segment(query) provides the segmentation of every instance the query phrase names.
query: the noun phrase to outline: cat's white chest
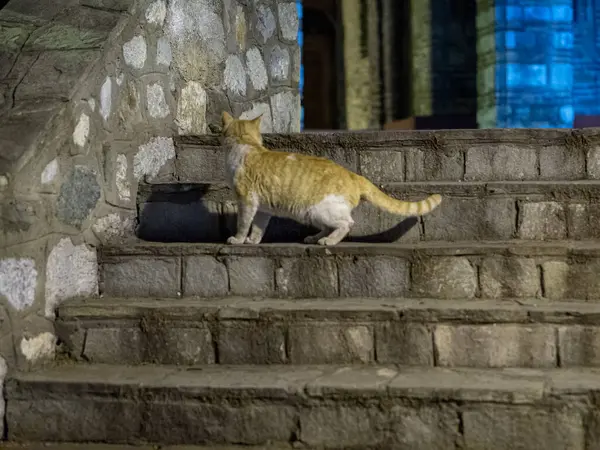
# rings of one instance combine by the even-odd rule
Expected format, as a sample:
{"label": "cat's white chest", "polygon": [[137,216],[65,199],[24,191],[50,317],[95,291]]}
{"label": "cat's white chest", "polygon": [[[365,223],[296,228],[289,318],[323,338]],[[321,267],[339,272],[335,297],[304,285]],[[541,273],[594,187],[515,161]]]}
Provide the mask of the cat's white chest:
{"label": "cat's white chest", "polygon": [[246,155],[251,151],[252,147],[246,144],[232,143],[225,143],[225,147],[227,151],[226,168],[226,181],[231,188],[234,188],[234,181],[239,170],[243,168]]}

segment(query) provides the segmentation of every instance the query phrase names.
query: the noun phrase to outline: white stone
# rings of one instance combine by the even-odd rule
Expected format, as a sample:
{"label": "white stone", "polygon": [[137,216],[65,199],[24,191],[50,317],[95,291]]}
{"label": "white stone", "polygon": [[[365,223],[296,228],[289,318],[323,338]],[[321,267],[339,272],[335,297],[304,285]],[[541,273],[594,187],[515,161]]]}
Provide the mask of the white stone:
{"label": "white stone", "polygon": [[267,73],[263,58],[259,49],[255,47],[246,52],[246,59],[249,76],[253,86],[258,91],[266,89],[268,85],[268,80]]}
{"label": "white stone", "polygon": [[104,82],[101,88],[100,93],[100,112],[105,121],[107,121],[110,115],[112,107],[112,81],[111,77],[107,77]]}
{"label": "white stone", "polygon": [[257,28],[262,38],[264,44],[272,36],[276,28],[276,22],[275,17],[270,8],[264,5],[259,5],[257,9]]}
{"label": "white stone", "polygon": [[103,235],[107,241],[111,241],[134,235],[135,231],[135,219],[132,217],[127,217],[117,213],[112,213],[100,218],[94,223],[92,228],[95,233]]}
{"label": "white stone", "polygon": [[261,123],[261,127],[260,129],[261,133],[269,133],[273,132],[273,127],[270,107],[268,103],[260,102],[262,103],[255,103],[251,109],[244,112],[240,115],[240,118],[246,120],[254,119],[255,118],[262,114]]}
{"label": "white stone", "polygon": [[239,95],[246,95],[246,72],[242,62],[237,55],[229,55],[227,59],[224,74],[224,81],[226,89]]}
{"label": "white stone", "polygon": [[49,332],[43,332],[32,338],[22,338],[20,345],[21,352],[27,361],[32,362],[44,359],[54,359],[55,354],[57,339],[53,333]]}
{"label": "white stone", "polygon": [[286,133],[290,131],[290,127],[292,120],[292,116],[296,101],[291,91],[285,91],[271,96],[271,105],[273,120],[273,132],[278,133]]}
{"label": "white stone", "polygon": [[161,85],[157,83],[147,85],[146,93],[147,101],[147,105],[148,111],[151,117],[156,118],[164,118],[168,116],[170,112],[169,106],[167,105],[165,96],[164,91]]}
{"label": "white stone", "polygon": [[89,98],[88,101],[87,100],[89,106],[92,111],[95,111],[96,107],[96,102],[94,98]]}
{"label": "white stone", "polygon": [[147,143],[140,146],[138,151],[134,157],[134,177],[138,180],[145,176],[155,177],[166,162],[175,157],[175,150],[172,138],[164,137],[157,137],[152,139]]}
{"label": "white stone", "polygon": [[169,67],[172,61],[172,53],[170,44],[167,38],[163,37],[160,37],[157,42],[157,50],[156,61],[158,65]]}
{"label": "white stone", "polygon": [[126,64],[136,69],[141,69],[144,67],[147,55],[147,46],[144,37],[137,35],[123,45],[123,53],[124,59]]}
{"label": "white stone", "polygon": [[116,171],[115,176],[117,192],[118,196],[121,201],[130,201],[131,197],[131,191],[130,184],[128,178],[128,161],[126,155],[123,154],[119,154],[116,159]]}
{"label": "white stone", "polygon": [[90,128],[90,119],[88,115],[84,113],[82,113],[79,118],[72,135],[73,141],[77,146],[82,147],[86,145],[89,134]]}
{"label": "white stone", "polygon": [[46,271],[45,300],[46,300],[45,311],[46,317],[53,319],[56,307],[64,300],[74,297],[96,295],[98,291],[98,267],[96,251],[88,248],[85,244],[73,245],[70,238],[62,238],[51,251],[48,257]]}
{"label": "white stone", "polygon": [[123,73],[119,73],[116,78],[116,82],[118,86],[121,86],[123,83],[125,78],[125,74]]}
{"label": "white stone", "polygon": [[59,169],[58,160],[55,158],[45,166],[40,176],[42,184],[48,184],[52,182],[56,177],[58,173]]}
{"label": "white stone", "polygon": [[7,176],[3,175],[0,175],[0,189],[4,189],[7,185],[8,186],[9,181]]}
{"label": "white stone", "polygon": [[179,134],[206,134],[206,121],[207,93],[199,83],[192,81],[185,85],[181,92],[177,113],[177,122]]}
{"label": "white stone", "polygon": [[283,38],[289,41],[296,41],[297,39],[299,23],[297,8],[295,3],[278,3],[277,8],[278,8],[279,24]]}
{"label": "white stone", "polygon": [[276,81],[283,81],[287,80],[289,76],[290,64],[290,56],[288,50],[277,45],[271,50],[270,59],[270,70],[271,78]]}
{"label": "white stone", "polygon": [[5,296],[11,306],[18,311],[20,311],[33,305],[35,299],[35,295],[38,273],[36,269],[34,260],[26,258],[7,258],[0,261],[0,295]]}
{"label": "white stone", "polygon": [[148,23],[162,26],[164,22],[166,15],[167,9],[166,11],[166,6],[164,1],[159,0],[154,2],[150,4],[146,11],[145,16]]}

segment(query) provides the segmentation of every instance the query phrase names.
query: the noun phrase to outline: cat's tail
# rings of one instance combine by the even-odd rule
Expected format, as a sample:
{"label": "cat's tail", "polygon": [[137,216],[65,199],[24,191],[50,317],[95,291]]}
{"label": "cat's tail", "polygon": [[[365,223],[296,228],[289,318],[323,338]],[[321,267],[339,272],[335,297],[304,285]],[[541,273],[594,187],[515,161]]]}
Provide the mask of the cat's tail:
{"label": "cat's tail", "polygon": [[383,192],[369,180],[361,176],[358,176],[362,191],[361,198],[390,213],[403,216],[419,216],[427,214],[434,210],[442,201],[441,195],[437,194],[431,195],[425,199],[420,201],[405,201],[394,199]]}

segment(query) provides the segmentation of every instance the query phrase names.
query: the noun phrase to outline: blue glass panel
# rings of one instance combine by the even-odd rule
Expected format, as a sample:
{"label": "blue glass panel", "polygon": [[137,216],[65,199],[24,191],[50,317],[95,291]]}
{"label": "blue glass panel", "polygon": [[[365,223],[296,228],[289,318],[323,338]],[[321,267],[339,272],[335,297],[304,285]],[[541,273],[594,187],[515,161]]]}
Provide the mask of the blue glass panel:
{"label": "blue glass panel", "polygon": [[547,21],[551,19],[551,9],[545,6],[531,6],[525,8],[525,20]]}
{"label": "blue glass panel", "polygon": [[573,123],[574,119],[574,109],[572,105],[565,105],[560,108],[559,114],[561,119],[564,123]]}
{"label": "blue glass panel", "polygon": [[573,20],[573,9],[571,6],[563,5],[554,5],[552,8],[552,18],[556,21],[569,22]]}
{"label": "blue glass panel", "polygon": [[573,41],[574,41],[572,32],[555,32],[552,37],[553,41],[553,47],[559,49],[569,49],[573,48]]}
{"label": "blue glass panel", "polygon": [[561,88],[568,87],[572,86],[573,80],[573,68],[571,64],[564,64],[555,64],[551,66],[551,83],[552,87],[557,88]]}

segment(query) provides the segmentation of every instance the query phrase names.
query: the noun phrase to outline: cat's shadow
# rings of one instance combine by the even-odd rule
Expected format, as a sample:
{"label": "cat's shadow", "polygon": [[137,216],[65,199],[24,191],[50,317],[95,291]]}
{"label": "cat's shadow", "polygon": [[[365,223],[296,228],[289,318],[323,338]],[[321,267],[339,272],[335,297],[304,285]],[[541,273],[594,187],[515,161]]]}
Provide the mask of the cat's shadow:
{"label": "cat's shadow", "polygon": [[[235,233],[236,217],[230,191],[222,186],[205,184],[141,184],[137,196],[138,218],[137,236],[143,240],[156,242],[223,243],[227,238]],[[306,236],[317,233],[314,228],[302,225],[290,219],[274,217],[271,221],[263,239],[263,243],[301,243]],[[418,223],[418,218],[410,217],[390,228],[374,234],[346,237],[345,242],[370,243],[388,243],[398,241]]]}

